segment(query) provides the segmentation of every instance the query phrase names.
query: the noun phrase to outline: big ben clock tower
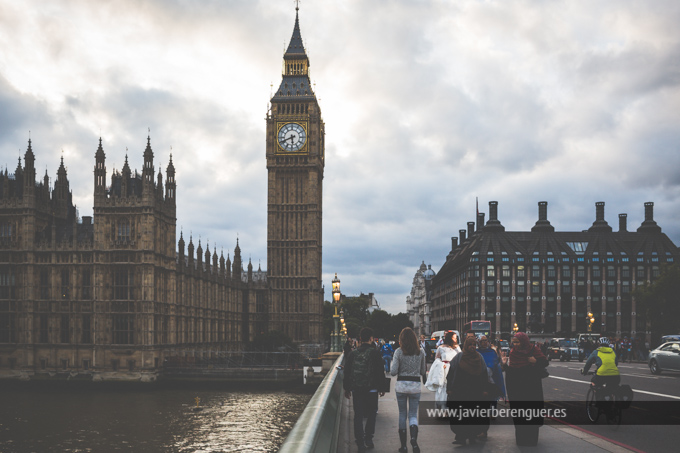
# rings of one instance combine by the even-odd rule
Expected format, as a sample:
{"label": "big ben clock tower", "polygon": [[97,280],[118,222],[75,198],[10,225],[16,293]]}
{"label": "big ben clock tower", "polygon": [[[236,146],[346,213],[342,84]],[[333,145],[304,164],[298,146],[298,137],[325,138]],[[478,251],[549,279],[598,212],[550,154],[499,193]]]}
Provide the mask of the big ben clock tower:
{"label": "big ben clock tower", "polygon": [[271,294],[269,312],[269,328],[287,333],[296,343],[310,342],[317,343],[322,342],[322,315],[323,307],[322,270],[322,188],[324,165],[324,125],[318,103],[309,79],[309,61],[304,48],[299,27],[298,12],[296,7],[296,17],[292,37],[284,56],[282,81],[271,100],[271,109],[267,116],[266,154],[268,174],[268,214],[267,273]]}

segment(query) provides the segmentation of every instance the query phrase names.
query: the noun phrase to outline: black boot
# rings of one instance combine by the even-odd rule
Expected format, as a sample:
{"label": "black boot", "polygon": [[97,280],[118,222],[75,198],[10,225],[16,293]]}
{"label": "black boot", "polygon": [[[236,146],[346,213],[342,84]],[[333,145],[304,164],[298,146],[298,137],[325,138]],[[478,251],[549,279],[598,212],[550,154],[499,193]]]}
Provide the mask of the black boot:
{"label": "black boot", "polygon": [[418,426],[416,425],[410,425],[410,441],[413,449],[413,453],[420,453],[420,449],[417,443],[418,431]]}
{"label": "black boot", "polygon": [[401,446],[399,450],[399,453],[407,453],[407,434],[406,429],[398,429]]}

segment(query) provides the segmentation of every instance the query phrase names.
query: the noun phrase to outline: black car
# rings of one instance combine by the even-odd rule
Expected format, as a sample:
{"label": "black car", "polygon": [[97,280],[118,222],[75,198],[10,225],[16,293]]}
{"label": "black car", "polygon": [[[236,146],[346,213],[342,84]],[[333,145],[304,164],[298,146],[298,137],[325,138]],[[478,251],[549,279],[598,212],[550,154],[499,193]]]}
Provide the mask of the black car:
{"label": "black car", "polygon": [[579,350],[575,340],[560,338],[553,338],[550,342],[547,356],[548,360],[558,359],[561,361],[579,360]]}
{"label": "black car", "polygon": [[426,355],[426,361],[429,362],[433,362],[435,358],[437,348],[437,344],[438,340],[433,340],[429,339],[431,340],[425,340],[426,345],[425,349]]}

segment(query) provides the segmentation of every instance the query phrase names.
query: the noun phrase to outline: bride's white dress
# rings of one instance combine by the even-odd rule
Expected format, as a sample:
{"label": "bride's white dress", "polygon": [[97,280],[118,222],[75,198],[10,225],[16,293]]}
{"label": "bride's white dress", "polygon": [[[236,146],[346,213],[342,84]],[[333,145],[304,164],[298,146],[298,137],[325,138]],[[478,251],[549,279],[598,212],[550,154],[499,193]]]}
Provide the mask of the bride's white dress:
{"label": "bride's white dress", "polygon": [[435,402],[446,402],[447,400],[446,386],[447,382],[446,379],[449,369],[449,362],[460,352],[460,348],[453,348],[440,346],[436,353],[441,357],[434,360],[430,368],[425,386],[429,390],[435,392]]}

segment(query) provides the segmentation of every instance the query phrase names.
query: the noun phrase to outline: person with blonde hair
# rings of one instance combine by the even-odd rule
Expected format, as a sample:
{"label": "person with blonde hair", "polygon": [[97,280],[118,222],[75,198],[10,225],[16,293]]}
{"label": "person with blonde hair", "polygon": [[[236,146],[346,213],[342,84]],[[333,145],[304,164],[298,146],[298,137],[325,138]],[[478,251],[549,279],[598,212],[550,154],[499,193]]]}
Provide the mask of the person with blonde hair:
{"label": "person with blonde hair", "polygon": [[407,417],[410,433],[410,441],[414,453],[419,453],[420,449],[417,442],[418,432],[418,423],[417,416],[421,390],[421,380],[426,376],[426,359],[424,350],[420,348],[414,331],[406,326],[401,332],[399,336],[400,347],[395,351],[390,370],[392,376],[398,376],[395,388],[399,410],[399,421],[398,430],[401,446],[398,452],[407,453],[406,438]]}

